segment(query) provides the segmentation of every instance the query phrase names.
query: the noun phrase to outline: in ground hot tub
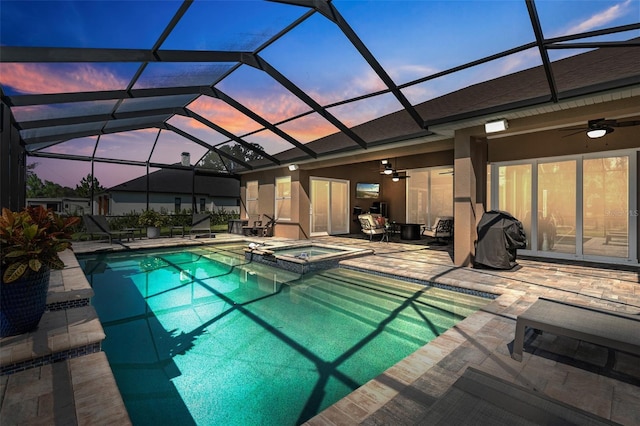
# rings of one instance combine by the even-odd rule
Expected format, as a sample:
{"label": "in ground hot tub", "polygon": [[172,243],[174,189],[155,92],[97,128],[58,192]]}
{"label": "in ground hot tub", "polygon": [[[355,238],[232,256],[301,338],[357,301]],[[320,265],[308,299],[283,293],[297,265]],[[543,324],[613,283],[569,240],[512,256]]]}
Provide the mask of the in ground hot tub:
{"label": "in ground hot tub", "polygon": [[264,246],[256,245],[251,245],[245,249],[245,259],[278,267],[296,273],[303,274],[314,271],[335,268],[341,260],[373,254],[373,250],[368,249],[312,243],[283,245],[279,246],[275,245]]}

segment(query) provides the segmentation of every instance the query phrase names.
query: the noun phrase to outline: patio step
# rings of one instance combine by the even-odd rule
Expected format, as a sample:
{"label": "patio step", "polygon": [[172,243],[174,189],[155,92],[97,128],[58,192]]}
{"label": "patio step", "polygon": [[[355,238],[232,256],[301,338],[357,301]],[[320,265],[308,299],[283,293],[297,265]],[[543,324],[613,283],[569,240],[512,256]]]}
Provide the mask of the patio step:
{"label": "patio step", "polygon": [[0,416],[3,425],[42,425],[46,424],[85,425],[111,424],[127,426],[131,423],[104,351],[91,354],[55,363],[33,368],[10,375],[0,377],[0,388],[5,390],[1,396]]}
{"label": "patio step", "polygon": [[96,312],[93,306],[84,306],[76,308],[45,312],[36,330],[25,334],[0,338],[0,375],[5,375],[79,356],[101,351],[101,343],[105,338],[105,334]]}

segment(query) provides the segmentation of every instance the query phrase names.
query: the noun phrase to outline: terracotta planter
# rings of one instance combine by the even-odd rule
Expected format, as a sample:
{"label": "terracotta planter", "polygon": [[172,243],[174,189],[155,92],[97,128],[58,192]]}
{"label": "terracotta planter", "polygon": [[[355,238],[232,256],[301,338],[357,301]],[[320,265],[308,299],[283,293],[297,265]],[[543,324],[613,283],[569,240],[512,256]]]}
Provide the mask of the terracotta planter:
{"label": "terracotta planter", "polygon": [[20,280],[5,284],[3,280],[0,284],[1,297],[0,298],[0,337],[4,337],[26,333],[37,328],[39,322],[46,308],[46,299],[49,286],[50,268],[43,267],[37,274],[29,270]]}

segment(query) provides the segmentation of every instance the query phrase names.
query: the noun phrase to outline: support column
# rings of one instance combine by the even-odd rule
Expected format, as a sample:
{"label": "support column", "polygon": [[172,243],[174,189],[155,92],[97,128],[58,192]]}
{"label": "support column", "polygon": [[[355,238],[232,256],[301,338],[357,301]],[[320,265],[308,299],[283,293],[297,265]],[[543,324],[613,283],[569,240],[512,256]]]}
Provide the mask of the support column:
{"label": "support column", "polygon": [[486,206],[487,144],[486,138],[472,137],[472,133],[479,134],[482,130],[466,129],[455,134],[454,147],[454,262],[455,266],[471,266],[475,253],[475,243],[477,239],[477,224],[481,218]]}
{"label": "support column", "polygon": [[0,207],[11,208],[10,201],[11,182],[10,181],[10,160],[10,116],[9,109],[3,102],[0,105]]}
{"label": "support column", "polygon": [[26,159],[25,150],[20,143],[20,136],[16,127],[12,125],[12,121],[10,109],[6,104],[2,103],[0,106],[0,205],[15,211],[20,210],[26,205]]}

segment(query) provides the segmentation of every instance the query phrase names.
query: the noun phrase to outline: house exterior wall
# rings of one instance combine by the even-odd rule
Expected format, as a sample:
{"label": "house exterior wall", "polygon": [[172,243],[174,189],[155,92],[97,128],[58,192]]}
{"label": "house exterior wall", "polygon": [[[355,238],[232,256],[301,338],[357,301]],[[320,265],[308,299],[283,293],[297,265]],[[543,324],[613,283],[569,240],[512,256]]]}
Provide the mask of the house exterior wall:
{"label": "house exterior wall", "polygon": [[26,198],[26,206],[42,206],[46,208],[52,208],[56,213],[60,213],[68,215],[76,215],[91,214],[90,198],[73,198],[61,197],[59,198]]}
{"label": "house exterior wall", "polygon": [[[562,131],[557,129],[573,124],[584,127],[589,120],[600,117],[626,117],[637,120],[638,110],[632,98],[546,114],[509,120],[509,130],[503,134],[486,135],[483,126],[475,124],[455,131],[455,138],[439,150],[424,153],[424,147],[432,143],[409,145],[384,151],[371,152],[342,159],[343,164],[321,167],[303,164],[299,170],[291,173],[286,167],[242,175],[241,186],[242,205],[246,199],[245,185],[248,180],[258,180],[260,209],[262,213],[273,212],[275,176],[292,175],[292,201],[295,217],[286,225],[277,224],[273,235],[300,239],[309,238],[310,221],[309,178],[313,176],[350,180],[350,208],[357,206],[366,212],[374,201],[384,201],[388,203],[390,219],[403,222],[406,209],[406,195],[404,185],[395,183],[380,175],[380,159],[389,158],[400,169],[407,169],[454,165],[454,215],[456,222],[454,248],[455,265],[470,265],[475,250],[474,243],[477,238],[477,224],[487,207],[487,165],[492,163],[626,150],[640,148],[640,135],[634,127],[617,129],[602,139],[588,139],[584,131]],[[381,183],[381,192],[378,200],[361,200],[355,198],[355,182]],[[632,184],[630,191],[640,201],[640,189]],[[359,232],[359,226],[352,220],[350,233]],[[635,155],[640,165],[640,151]]]}
{"label": "house exterior wall", "polygon": [[[258,203],[259,213],[273,216],[275,204],[275,178],[282,176],[291,176],[292,184],[292,216],[290,220],[278,220],[274,229],[274,236],[297,239],[307,239],[310,235],[310,216],[311,206],[309,186],[311,177],[320,177],[350,180],[350,210],[357,206],[368,212],[375,201],[384,201],[389,205],[389,219],[401,222],[405,220],[405,188],[402,182],[392,182],[390,177],[381,175],[380,160],[375,160],[347,165],[331,166],[306,170],[289,171],[287,167],[245,174],[241,180],[241,217],[246,218],[246,182],[257,180],[259,189]],[[429,153],[393,158],[393,162],[401,165],[403,169],[453,165],[453,149],[439,152]],[[380,197],[376,199],[355,199],[355,186],[356,182],[381,183]],[[350,233],[360,232],[360,226],[355,217],[350,223]]]}
{"label": "house exterior wall", "polygon": [[[109,207],[109,215],[121,215],[133,212],[141,212],[147,209],[146,198],[146,194],[141,192],[122,192],[114,191],[110,193]],[[181,197],[181,209],[192,209],[191,194],[149,193],[149,208],[156,211],[165,211],[172,214],[175,210],[175,197]],[[238,199],[236,198],[212,197],[196,194],[196,205],[199,212],[200,208],[200,199],[205,198],[205,209],[208,211],[224,208],[227,212],[239,212]]]}

